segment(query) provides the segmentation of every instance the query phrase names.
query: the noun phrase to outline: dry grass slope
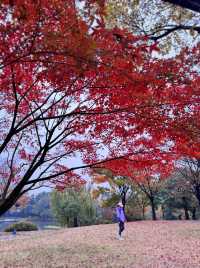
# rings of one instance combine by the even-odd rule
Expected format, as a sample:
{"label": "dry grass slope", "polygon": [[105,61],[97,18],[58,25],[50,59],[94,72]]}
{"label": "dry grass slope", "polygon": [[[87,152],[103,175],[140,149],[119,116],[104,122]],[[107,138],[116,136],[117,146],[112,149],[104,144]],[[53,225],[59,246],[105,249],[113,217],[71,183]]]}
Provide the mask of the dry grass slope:
{"label": "dry grass slope", "polygon": [[200,268],[200,256],[199,252],[200,246],[200,222],[185,222],[187,221],[173,222],[161,221],[155,222],[147,221],[143,222],[126,223],[126,228],[125,241],[118,241],[116,238],[116,225],[103,225],[51,231],[42,231],[27,233],[22,233],[10,239],[5,239],[1,233],[0,238],[0,267],[27,268],[31,267],[38,268],[42,267],[47,268],[51,267],[64,268],[80,267],[81,268],[107,268],[116,267],[137,268]]}

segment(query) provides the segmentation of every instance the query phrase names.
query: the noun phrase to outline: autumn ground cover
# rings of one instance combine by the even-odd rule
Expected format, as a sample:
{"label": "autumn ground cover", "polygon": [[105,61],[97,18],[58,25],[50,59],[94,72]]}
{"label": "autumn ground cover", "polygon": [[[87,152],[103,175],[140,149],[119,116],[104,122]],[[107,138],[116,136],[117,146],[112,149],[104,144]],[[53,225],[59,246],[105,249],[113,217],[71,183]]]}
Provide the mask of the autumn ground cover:
{"label": "autumn ground cover", "polygon": [[5,237],[2,233],[0,236],[0,267],[61,267],[102,267],[151,268],[190,268],[196,268],[200,267],[200,257],[199,253],[200,243],[200,223],[191,221],[190,222],[182,221],[161,221],[155,222],[149,221],[139,222],[127,223],[126,228],[125,240],[119,241],[115,238],[116,234],[116,225],[102,225],[69,229],[41,231],[29,233],[19,233],[16,237],[10,236]]}

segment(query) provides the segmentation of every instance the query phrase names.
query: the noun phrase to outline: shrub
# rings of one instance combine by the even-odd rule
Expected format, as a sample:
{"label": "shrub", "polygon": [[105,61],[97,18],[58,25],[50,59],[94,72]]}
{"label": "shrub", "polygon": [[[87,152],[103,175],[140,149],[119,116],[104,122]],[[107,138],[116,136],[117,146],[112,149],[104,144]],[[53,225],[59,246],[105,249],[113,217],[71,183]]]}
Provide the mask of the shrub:
{"label": "shrub", "polygon": [[38,228],[36,224],[26,221],[28,222],[22,221],[21,222],[17,222],[12,224],[7,227],[6,227],[4,231],[7,232],[12,232],[13,230],[20,231],[34,231],[38,230]]}

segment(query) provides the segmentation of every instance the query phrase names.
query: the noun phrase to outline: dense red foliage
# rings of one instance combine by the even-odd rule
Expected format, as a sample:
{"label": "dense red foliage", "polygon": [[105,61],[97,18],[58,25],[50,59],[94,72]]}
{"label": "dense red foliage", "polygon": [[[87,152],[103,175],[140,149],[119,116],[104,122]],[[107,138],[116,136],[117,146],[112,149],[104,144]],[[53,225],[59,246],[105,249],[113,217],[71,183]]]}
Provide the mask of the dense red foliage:
{"label": "dense red foliage", "polygon": [[[7,189],[3,203],[19,198],[22,194],[40,183],[50,180],[61,188],[68,183],[70,178],[73,185],[75,177],[80,184],[83,180],[73,171],[112,158],[120,158],[124,155],[141,168],[155,163],[158,167],[179,153],[199,157],[199,81],[198,69],[194,67],[199,61],[200,52],[198,47],[190,51],[185,50],[175,59],[162,60],[151,57],[153,50],[157,50],[156,45],[149,43],[146,37],[137,37],[121,29],[106,29],[103,22],[104,8],[104,1],[44,0],[37,1],[25,0],[1,1],[0,14],[1,26],[0,37],[0,88],[1,130],[0,134],[1,142],[0,151],[2,159],[6,159],[10,172],[17,166],[17,171],[14,177],[9,175],[5,179],[3,191],[17,178],[18,182],[14,188]],[[77,160],[70,162],[73,156],[81,158],[83,162],[77,164]],[[120,162],[120,166],[126,166],[124,162]],[[119,166],[119,159],[114,166]]]}

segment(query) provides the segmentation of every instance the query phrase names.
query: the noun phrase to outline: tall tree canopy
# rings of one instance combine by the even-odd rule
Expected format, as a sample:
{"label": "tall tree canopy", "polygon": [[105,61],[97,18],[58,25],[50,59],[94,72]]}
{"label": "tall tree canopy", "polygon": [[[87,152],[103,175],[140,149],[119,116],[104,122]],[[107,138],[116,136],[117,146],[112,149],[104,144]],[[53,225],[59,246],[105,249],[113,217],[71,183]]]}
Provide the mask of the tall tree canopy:
{"label": "tall tree canopy", "polygon": [[159,53],[169,57],[174,55],[175,53],[179,53],[181,48],[193,45],[199,41],[200,25],[200,17],[199,13],[194,12],[191,10],[182,8],[181,6],[171,4],[167,1],[159,0],[108,0],[106,3],[107,14],[106,15],[106,19],[108,27],[112,27],[115,25],[129,29],[133,34],[148,36],[150,40],[159,42],[158,46],[160,49]]}
{"label": "tall tree canopy", "polygon": [[[71,0],[42,0],[38,1],[24,0],[6,1],[1,1],[0,12],[1,21],[0,42],[0,129],[0,148],[1,162],[0,185],[0,215],[6,211],[26,192],[47,183],[62,188],[68,185],[83,184],[82,177],[76,171],[116,158],[124,157],[136,163],[152,160],[161,163],[167,159],[169,150],[181,150],[189,155],[198,156],[199,134],[199,78],[197,65],[199,61],[200,51],[198,46],[190,50],[186,49],[174,59],[163,60],[152,57],[153,50],[157,50],[156,44],[151,44],[146,36],[136,36],[125,30],[115,27],[111,29],[105,27],[104,19],[105,15],[104,1],[86,0],[79,1]],[[73,156],[81,158],[80,163],[72,162]]]}

